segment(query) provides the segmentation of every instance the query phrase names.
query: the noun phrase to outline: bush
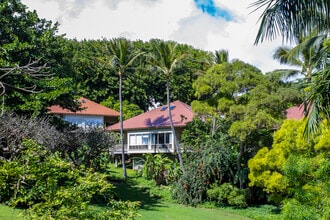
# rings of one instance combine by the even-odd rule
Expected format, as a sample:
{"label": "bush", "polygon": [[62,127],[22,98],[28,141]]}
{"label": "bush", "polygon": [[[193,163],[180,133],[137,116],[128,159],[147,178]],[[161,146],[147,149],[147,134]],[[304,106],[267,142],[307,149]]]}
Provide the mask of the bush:
{"label": "bush", "polygon": [[47,146],[48,149],[52,150],[60,148],[61,141],[58,141],[63,139],[63,134],[57,131],[55,127],[50,125],[50,118],[29,118],[22,116],[18,116],[12,113],[0,116],[0,159],[5,159],[9,161],[13,159],[16,155],[19,155],[22,149],[20,143],[26,139],[33,139],[36,143],[40,145]]}
{"label": "bush", "polygon": [[[22,149],[21,154],[16,157],[13,161],[2,161],[0,169],[0,202],[4,202],[15,207],[26,208],[26,217],[30,219],[123,219],[132,218],[137,215],[136,209],[139,203],[123,202],[114,201],[113,185],[107,181],[107,176],[87,169],[78,169],[70,163],[63,160],[56,154],[53,153],[32,141],[28,140],[21,144]],[[103,203],[109,207],[109,211],[96,211],[90,207],[94,202]]]}
{"label": "bush", "polygon": [[207,189],[207,197],[211,200],[215,201],[220,204],[225,205],[229,205],[236,206],[242,208],[244,208],[248,206],[246,199],[246,190],[241,190],[235,187],[229,183],[225,183],[219,186],[215,184],[214,183],[208,191]]}
{"label": "bush", "polygon": [[102,129],[98,128],[93,128],[86,130],[82,129],[78,129],[73,132],[66,133],[65,138],[61,147],[62,148],[56,149],[64,155],[67,155],[70,160],[77,166],[84,166],[87,168],[91,168],[95,171],[100,171],[104,169],[110,163],[109,148],[113,146],[118,143],[119,139],[118,135],[114,133],[106,132]]}

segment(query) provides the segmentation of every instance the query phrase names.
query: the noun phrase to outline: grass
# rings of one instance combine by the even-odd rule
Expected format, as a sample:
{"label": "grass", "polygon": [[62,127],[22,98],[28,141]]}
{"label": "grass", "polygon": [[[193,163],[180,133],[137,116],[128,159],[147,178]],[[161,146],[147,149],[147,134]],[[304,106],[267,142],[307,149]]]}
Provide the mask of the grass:
{"label": "grass", "polygon": [[18,214],[20,214],[20,211],[16,209],[11,208],[7,206],[3,205],[0,204],[0,220],[21,220],[24,218]]}
{"label": "grass", "polygon": [[[170,186],[156,186],[154,182],[146,180],[140,177],[138,173],[128,170],[128,181],[125,183],[121,182],[115,183],[117,193],[119,198],[123,200],[140,201],[141,205],[139,212],[141,216],[138,220],[150,219],[181,220],[208,219],[234,220],[260,219],[278,220],[282,219],[280,214],[278,213],[278,209],[274,206],[267,205],[245,208],[247,209],[241,209],[230,207],[218,207],[212,203],[206,203],[198,207],[190,207],[174,203],[171,197],[171,190]],[[115,172],[113,168],[111,172]],[[117,171],[121,173],[121,169]]]}
{"label": "grass", "polygon": [[210,209],[190,207],[171,203],[160,202],[156,206],[151,209],[146,210],[142,208],[140,211],[141,217],[137,219],[146,220],[151,219],[158,220],[156,219],[162,220],[166,219],[167,220],[192,220],[196,219],[197,220],[202,219],[215,220],[219,219],[224,220],[247,220],[251,218],[242,216],[228,212],[217,209]]}
{"label": "grass", "polygon": [[[116,186],[116,191],[115,189],[117,199],[135,201],[139,201],[141,205],[138,213],[142,216],[137,218],[139,220],[147,220],[151,219],[156,220],[183,220],[206,219],[211,220],[215,219],[228,220],[246,220],[251,219],[264,220],[278,220],[282,219],[276,207],[267,205],[255,207],[250,207],[246,209],[238,209],[231,207],[218,207],[213,203],[205,203],[198,207],[193,207],[176,204],[171,197],[171,190],[170,186],[156,186],[154,182],[146,180],[139,175],[141,174],[129,169],[127,170],[129,178],[126,182],[123,182],[121,174],[122,170],[119,168],[110,167],[108,171],[110,175],[114,185]],[[22,220],[23,216],[19,216],[20,211],[0,204],[0,220]],[[105,207],[98,206],[99,209],[105,209]]]}
{"label": "grass", "polygon": [[234,219],[241,220],[247,220],[251,218],[246,217],[233,213],[217,209],[210,209],[201,207],[197,208],[181,205],[174,203],[171,199],[170,187],[164,186],[159,187],[154,184],[153,181],[148,181],[142,178],[136,177],[132,177],[125,183],[116,183],[116,190],[119,198],[123,200],[137,201],[141,201],[141,205],[139,213],[142,216],[136,219],[143,220],[156,219],[163,220],[178,220],[211,219],[209,220],[216,219],[230,220]]}

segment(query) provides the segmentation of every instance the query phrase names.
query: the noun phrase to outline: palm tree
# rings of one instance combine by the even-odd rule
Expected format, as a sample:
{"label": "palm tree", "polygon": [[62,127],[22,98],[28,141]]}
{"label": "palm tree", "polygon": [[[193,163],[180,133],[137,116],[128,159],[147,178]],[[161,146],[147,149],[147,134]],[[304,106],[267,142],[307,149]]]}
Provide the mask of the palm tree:
{"label": "palm tree", "polygon": [[[329,1],[323,0],[297,0],[293,1],[275,0],[256,0],[251,6],[258,10],[264,7],[264,11],[260,17],[261,23],[255,41],[255,45],[267,38],[271,40],[275,39],[278,35],[282,36],[283,40],[292,41],[294,40],[296,36],[307,37],[311,33],[316,32],[318,35],[327,34],[330,28],[330,6]],[[308,137],[317,131],[322,118],[330,119],[329,107],[330,107],[329,91],[330,77],[330,69],[325,58],[319,71],[316,72],[314,78],[310,84],[308,99],[308,105],[305,105],[305,111],[310,114],[306,125],[305,132]]]}
{"label": "palm tree", "polygon": [[306,37],[296,37],[299,44],[292,48],[286,47],[280,47],[274,52],[273,58],[277,60],[282,64],[287,64],[297,68],[298,69],[289,69],[281,70],[279,71],[287,73],[287,78],[296,76],[299,74],[303,75],[307,80],[307,82],[311,82],[312,74],[318,70],[319,70],[322,64],[323,59],[325,52],[323,45],[324,40],[326,39],[326,35],[312,34]]}
{"label": "palm tree", "polygon": [[178,157],[182,172],[184,173],[184,165],[181,153],[180,148],[176,135],[173,123],[170,105],[170,78],[173,73],[174,75],[174,70],[176,69],[179,62],[185,55],[183,54],[179,54],[177,50],[177,44],[173,42],[165,42],[157,39],[154,49],[154,54],[152,55],[154,62],[155,66],[159,71],[163,73],[166,79],[167,106],[169,119],[174,142],[178,156]]}
{"label": "palm tree", "polygon": [[214,62],[217,64],[221,64],[230,62],[229,61],[229,57],[228,50],[227,50],[221,49],[223,50],[216,50],[215,53],[215,57]]}
{"label": "palm tree", "polygon": [[322,123],[323,119],[327,119],[327,122],[329,125],[330,113],[330,69],[329,67],[315,73],[312,81],[310,86],[310,90],[308,98],[309,103],[305,108],[305,112],[309,113],[308,119],[306,124],[304,132],[307,138],[313,138],[314,134],[316,134],[319,130],[320,124]]}
{"label": "palm tree", "polygon": [[322,69],[324,66],[325,57],[327,54],[325,46],[324,48],[324,43],[327,37],[326,35],[320,35],[312,34],[307,37],[299,37],[299,44],[293,48],[281,47],[277,49],[273,57],[278,60],[283,64],[289,64],[301,69],[279,70],[287,74],[288,77],[300,74],[304,76],[304,81],[303,88],[307,88],[307,96],[304,105],[304,110],[307,115],[308,112],[308,117],[304,133],[308,139],[316,132],[319,125],[323,117],[329,117],[329,113],[326,106],[330,105],[323,100],[330,100],[326,98],[327,94],[327,88],[329,83],[324,80],[327,78],[328,71]]}
{"label": "palm tree", "polygon": [[326,0],[297,0],[293,1],[285,0],[257,0],[249,6],[255,9],[254,11],[262,9],[264,10],[260,18],[261,22],[255,41],[255,45],[267,39],[271,40],[275,39],[278,35],[282,36],[283,40],[286,40],[290,41],[295,40],[295,36],[308,36],[312,31],[316,31],[319,33],[327,33],[330,28],[330,3]]}
{"label": "palm tree", "polygon": [[126,73],[128,69],[132,66],[136,58],[143,54],[143,53],[134,50],[131,42],[124,38],[120,38],[116,39],[112,39],[107,46],[110,57],[110,66],[118,72],[119,80],[119,91],[120,113],[120,139],[122,151],[122,160],[123,176],[126,181],[127,178],[125,159],[124,137],[123,132],[123,120],[122,97],[122,78]]}

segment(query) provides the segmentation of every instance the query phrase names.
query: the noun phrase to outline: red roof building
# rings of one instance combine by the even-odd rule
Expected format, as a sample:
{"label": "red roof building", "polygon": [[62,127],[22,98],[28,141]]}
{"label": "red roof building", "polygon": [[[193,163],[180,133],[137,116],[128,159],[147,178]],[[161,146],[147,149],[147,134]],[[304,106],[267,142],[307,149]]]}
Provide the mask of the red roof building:
{"label": "red roof building", "polygon": [[[170,124],[168,112],[167,105],[162,106],[129,119],[123,121],[124,130],[138,130],[145,129],[166,128],[170,128]],[[184,127],[187,123],[192,121],[193,115],[194,115],[190,106],[180,101],[175,101],[170,104],[171,108],[172,119],[173,121],[174,127]],[[111,126],[107,127],[107,130],[112,131],[120,131],[120,122]]]}
{"label": "red roof building", "polygon": [[97,125],[97,126],[113,124],[118,122],[119,112],[101,105],[88,99],[82,97],[78,99],[78,100],[81,105],[80,108],[83,109],[74,112],[68,109],[65,109],[57,105],[52,106],[48,109],[50,114],[59,115],[63,117],[65,121],[78,125],[78,127],[86,127],[93,126]]}
{"label": "red roof building", "polygon": [[286,118],[289,119],[294,119],[299,120],[303,118],[304,116],[304,105],[302,104],[299,106],[294,106],[286,110]]}
{"label": "red roof building", "polygon": [[[172,131],[171,131],[167,105],[162,106],[129,119],[123,121],[123,125],[125,138],[125,149],[128,154],[155,153],[167,153],[174,152],[174,142],[172,138]],[[190,106],[180,101],[175,101],[170,104],[171,114],[177,137],[179,137],[183,129],[187,123],[192,121],[194,114]],[[120,122],[106,128],[109,131],[120,131]],[[115,149],[115,154],[119,154],[121,149]]]}

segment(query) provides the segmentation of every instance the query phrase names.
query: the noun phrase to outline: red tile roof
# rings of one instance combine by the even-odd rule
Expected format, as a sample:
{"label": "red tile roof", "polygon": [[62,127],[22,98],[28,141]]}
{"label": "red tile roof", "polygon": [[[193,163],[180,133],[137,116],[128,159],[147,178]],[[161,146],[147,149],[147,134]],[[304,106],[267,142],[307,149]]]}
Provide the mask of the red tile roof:
{"label": "red tile roof", "polygon": [[[170,127],[170,124],[168,114],[167,105],[162,106],[129,119],[123,121],[124,130],[142,129],[159,128]],[[175,101],[171,103],[172,109],[171,111],[172,115],[173,123],[175,127],[184,127],[187,123],[192,121],[193,115],[194,115],[190,106],[180,101]],[[116,131],[120,130],[120,122],[111,126],[107,127],[107,130],[112,131]]]}
{"label": "red tile roof", "polygon": [[119,116],[119,112],[101,105],[97,103],[82,97],[78,100],[81,104],[81,108],[84,110],[80,110],[75,112],[65,109],[57,105],[51,106],[49,109],[49,113],[53,114],[57,114],[76,115],[93,115],[110,116],[114,116],[118,117]]}
{"label": "red tile roof", "polygon": [[304,116],[304,108],[303,104],[299,106],[294,106],[286,110],[286,118],[289,119],[295,119],[299,120],[303,118]]}

